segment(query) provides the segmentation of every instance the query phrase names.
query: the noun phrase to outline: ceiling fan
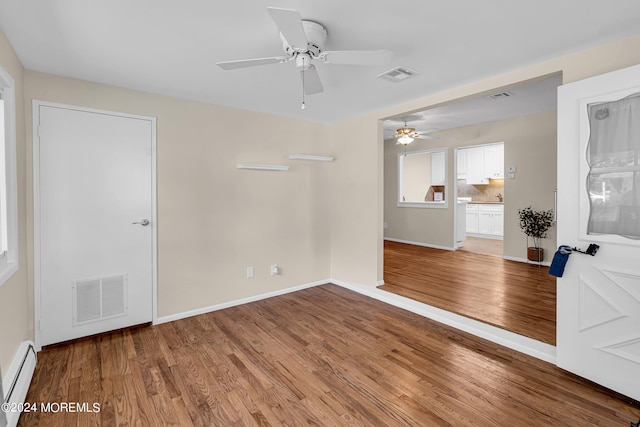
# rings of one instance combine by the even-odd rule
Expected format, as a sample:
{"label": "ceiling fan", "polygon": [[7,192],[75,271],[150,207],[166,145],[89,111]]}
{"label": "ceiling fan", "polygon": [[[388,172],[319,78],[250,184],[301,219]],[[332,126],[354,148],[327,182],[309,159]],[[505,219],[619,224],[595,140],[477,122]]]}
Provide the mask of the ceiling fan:
{"label": "ceiling fan", "polygon": [[323,63],[332,64],[371,65],[383,65],[390,62],[393,52],[389,50],[322,51],[327,37],[327,31],[324,26],[316,22],[308,20],[302,20],[298,11],[294,10],[268,7],[268,12],[280,31],[280,36],[285,54],[281,56],[229,61],[216,63],[223,69],[228,70],[270,64],[294,61],[301,75],[303,87],[303,97],[302,108],[305,109],[304,94],[310,95],[320,93],[324,90],[320,77],[312,61],[317,60]]}
{"label": "ceiling fan", "polygon": [[[435,128],[417,131],[415,127],[410,126],[406,123],[410,121],[415,121],[420,122],[425,120],[422,116],[408,116],[399,121],[388,121],[386,128],[394,132],[393,137],[397,140],[396,144],[400,145],[408,145],[416,139],[438,139],[434,136],[428,134],[440,130]],[[396,124],[397,123],[403,123],[404,126]],[[401,126],[394,130],[395,126]]]}

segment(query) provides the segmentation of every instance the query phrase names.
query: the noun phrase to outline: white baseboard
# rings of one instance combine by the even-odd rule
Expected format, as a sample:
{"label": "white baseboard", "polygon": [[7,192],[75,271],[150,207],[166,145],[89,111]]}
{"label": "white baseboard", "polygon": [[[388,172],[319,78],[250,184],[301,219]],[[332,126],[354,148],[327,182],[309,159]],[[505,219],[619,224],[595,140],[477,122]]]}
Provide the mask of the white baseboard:
{"label": "white baseboard", "polygon": [[265,299],[309,288],[328,283],[330,282],[330,279],[323,280],[296,286],[275,291],[248,297],[197,309],[185,312],[178,313],[166,316],[159,317],[154,324],[160,324],[182,319],[219,310]]}
{"label": "white baseboard", "polygon": [[556,347],[494,326],[431,306],[418,302],[414,300],[384,291],[371,286],[350,283],[338,280],[332,278],[332,283],[403,309],[428,318],[493,342],[550,363],[556,364]]}
{"label": "white baseboard", "polygon": [[478,233],[472,233],[468,232],[465,234],[469,237],[472,237],[484,239],[493,240],[498,240],[503,241],[504,237],[500,235],[494,235]]}
{"label": "white baseboard", "polygon": [[406,244],[408,244],[425,247],[444,250],[453,251],[456,249],[453,247],[449,247],[429,244],[420,242],[410,241],[392,238],[385,237],[384,240],[389,241]]}
{"label": "white baseboard", "polygon": [[[0,396],[2,401],[10,404],[14,404],[18,405],[24,403],[36,366],[36,354],[34,342],[29,341],[23,341],[19,347],[3,379],[2,388],[5,396]],[[8,427],[13,427],[17,425],[20,415],[20,411],[10,412],[5,412]]]}
{"label": "white baseboard", "polygon": [[540,263],[529,261],[528,259],[515,257],[505,256],[503,256],[503,259],[513,261],[525,263],[535,265],[546,266],[550,266],[552,262],[546,261],[544,261]]}

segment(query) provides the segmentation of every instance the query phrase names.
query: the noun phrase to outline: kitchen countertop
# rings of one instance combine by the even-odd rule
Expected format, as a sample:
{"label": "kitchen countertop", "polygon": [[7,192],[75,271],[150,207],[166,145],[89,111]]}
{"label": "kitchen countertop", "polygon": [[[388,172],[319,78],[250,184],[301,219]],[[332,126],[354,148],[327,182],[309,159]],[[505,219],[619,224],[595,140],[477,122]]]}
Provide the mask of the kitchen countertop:
{"label": "kitchen countertop", "polygon": [[467,201],[468,204],[504,204],[504,202],[492,201]]}

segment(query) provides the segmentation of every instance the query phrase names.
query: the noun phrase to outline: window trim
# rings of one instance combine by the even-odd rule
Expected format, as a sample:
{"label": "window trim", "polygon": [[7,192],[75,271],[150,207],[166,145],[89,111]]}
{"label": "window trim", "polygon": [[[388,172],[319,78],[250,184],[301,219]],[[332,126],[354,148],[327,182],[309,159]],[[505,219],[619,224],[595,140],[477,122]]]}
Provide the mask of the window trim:
{"label": "window trim", "polygon": [[579,194],[579,229],[578,231],[580,240],[591,242],[616,244],[632,246],[640,246],[640,239],[634,239],[614,234],[606,234],[588,233],[588,222],[591,209],[588,189],[586,185],[591,169],[587,161],[587,148],[590,136],[589,107],[592,104],[615,101],[640,92],[640,86],[636,85],[631,87],[612,92],[579,99],[579,113],[577,119],[579,130],[579,152],[575,154],[581,159],[579,163],[579,179],[585,184]]}
{"label": "window trim", "polygon": [[409,202],[400,200],[402,192],[402,158],[408,155],[429,154],[442,152],[444,155],[445,177],[445,190],[448,186],[449,181],[448,164],[448,149],[445,147],[440,147],[438,148],[434,148],[398,153],[397,158],[397,207],[401,208],[440,209],[446,209],[449,205],[447,196],[444,201],[411,201]]}
{"label": "window trim", "polygon": [[16,149],[16,111],[15,82],[11,75],[0,65],[0,89],[3,93],[5,115],[5,159],[6,191],[7,239],[7,250],[4,256],[0,258],[0,288],[18,269],[18,228],[17,205],[17,172]]}

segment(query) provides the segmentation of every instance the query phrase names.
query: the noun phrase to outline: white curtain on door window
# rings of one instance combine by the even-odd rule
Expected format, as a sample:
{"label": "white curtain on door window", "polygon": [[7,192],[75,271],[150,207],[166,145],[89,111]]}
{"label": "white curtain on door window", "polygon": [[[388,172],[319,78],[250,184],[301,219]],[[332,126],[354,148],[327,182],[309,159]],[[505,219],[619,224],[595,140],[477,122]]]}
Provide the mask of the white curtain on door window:
{"label": "white curtain on door window", "polygon": [[587,180],[587,187],[590,203],[590,211],[587,233],[592,234],[614,234],[633,239],[640,239],[640,93],[615,101],[588,105],[590,136],[587,147],[587,159],[590,169]]}

